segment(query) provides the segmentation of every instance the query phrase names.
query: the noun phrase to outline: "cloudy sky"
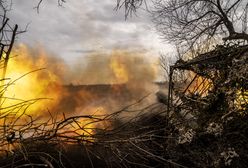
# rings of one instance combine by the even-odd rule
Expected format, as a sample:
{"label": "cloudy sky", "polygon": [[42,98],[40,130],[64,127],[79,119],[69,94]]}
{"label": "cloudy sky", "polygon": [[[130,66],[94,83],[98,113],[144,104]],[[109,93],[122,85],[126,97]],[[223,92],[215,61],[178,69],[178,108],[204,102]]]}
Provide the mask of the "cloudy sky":
{"label": "cloudy sky", "polygon": [[156,32],[149,16],[144,12],[140,11],[137,16],[125,20],[123,11],[118,11],[114,10],[116,4],[116,0],[68,0],[62,7],[58,7],[57,0],[46,0],[41,4],[39,14],[37,12],[34,8],[37,4],[39,0],[13,0],[12,12],[10,11],[9,16],[12,20],[13,23],[17,23],[24,29],[28,23],[29,25],[26,33],[23,34],[18,37],[18,42],[27,44],[31,46],[41,45],[47,50],[66,60],[71,65],[77,63],[78,58],[84,57],[95,51],[110,51],[114,49],[124,49],[140,51],[146,51],[157,57],[160,52],[169,51],[171,47],[162,42],[162,41]]}

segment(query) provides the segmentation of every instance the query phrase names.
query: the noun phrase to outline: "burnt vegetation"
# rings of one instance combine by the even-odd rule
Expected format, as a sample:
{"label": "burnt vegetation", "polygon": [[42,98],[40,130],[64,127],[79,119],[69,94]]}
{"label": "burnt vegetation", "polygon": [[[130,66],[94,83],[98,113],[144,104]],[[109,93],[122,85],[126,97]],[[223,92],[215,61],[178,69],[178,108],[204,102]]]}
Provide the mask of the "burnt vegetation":
{"label": "burnt vegetation", "polygon": [[[179,0],[145,2],[145,0],[117,0],[117,9],[125,9],[126,18],[141,8],[151,12],[158,30],[165,39],[175,44],[178,49],[178,60],[172,65],[163,64],[168,73],[168,94],[157,94],[160,103],[156,103],[140,108],[139,104],[143,99],[138,100],[134,103],[108,115],[85,115],[68,117],[64,115],[53,114],[48,111],[49,117],[41,120],[36,116],[31,116],[26,113],[29,107],[38,100],[21,100],[17,103],[6,107],[2,102],[9,98],[4,97],[4,91],[14,83],[4,76],[6,70],[10,52],[19,26],[10,26],[6,14],[6,5],[1,1],[1,27],[0,31],[1,61],[1,66],[3,73],[1,89],[0,124],[0,148],[1,154],[0,167],[81,167],[243,167],[247,167],[248,135],[247,113],[248,103],[248,47],[247,42],[248,38],[247,27],[248,4],[246,0],[203,0],[199,1],[191,0]],[[134,115],[125,118],[125,114]],[[102,123],[105,127],[96,127]]]}

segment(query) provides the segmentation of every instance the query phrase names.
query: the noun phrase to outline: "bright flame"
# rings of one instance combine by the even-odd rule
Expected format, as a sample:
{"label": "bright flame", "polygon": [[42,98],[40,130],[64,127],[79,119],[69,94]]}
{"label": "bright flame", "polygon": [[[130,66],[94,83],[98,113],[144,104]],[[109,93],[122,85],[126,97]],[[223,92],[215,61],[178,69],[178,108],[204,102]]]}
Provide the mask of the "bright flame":
{"label": "bright flame", "polygon": [[[207,96],[209,91],[212,89],[213,85],[211,81],[211,80],[208,79],[201,76],[196,76],[196,78],[194,79],[195,75],[197,75],[193,72],[190,72],[190,74],[191,78],[189,79],[193,80],[193,79],[195,80],[191,83],[187,91],[186,92],[186,93],[190,93],[190,94],[192,93],[197,94],[202,97],[203,97]],[[189,82],[191,82],[190,80]]]}
{"label": "bright flame", "polygon": [[[152,83],[156,75],[154,68],[149,62],[145,62],[143,56],[135,53],[120,51],[114,51],[103,60],[103,65],[93,64],[89,64],[85,70],[79,69],[67,76],[73,77],[84,83],[86,78],[91,79],[99,79],[95,82],[89,81],[83,84],[94,83],[94,87],[86,85],[73,87],[73,86],[64,87],[62,82],[67,74],[68,70],[63,63],[50,56],[43,50],[39,48],[35,50],[23,45],[21,45],[13,50],[7,68],[6,78],[9,78],[1,88],[5,90],[0,102],[1,104],[0,115],[2,119],[0,122],[5,122],[6,117],[1,114],[10,115],[9,123],[15,126],[17,117],[20,124],[27,123],[24,119],[20,121],[18,117],[24,114],[30,114],[29,116],[41,117],[42,121],[47,118],[51,117],[47,111],[51,112],[52,116],[58,115],[55,122],[63,121],[74,116],[83,116],[64,123],[63,127],[58,132],[60,135],[84,137],[91,137],[97,128],[107,129],[111,125],[107,120],[102,120],[109,112],[113,112],[113,108],[122,107],[134,100],[138,100],[151,91]],[[29,100],[33,100],[30,107],[28,102],[23,109],[21,104],[17,109],[15,106]],[[40,98],[46,98],[47,100],[35,102]],[[106,85],[101,85],[101,83],[106,83]],[[109,87],[109,83],[114,85]],[[8,107],[14,107],[9,110]],[[90,117],[82,117],[86,115]],[[7,123],[0,123],[3,125]],[[97,71],[95,68],[99,68]],[[38,69],[45,68],[41,70]],[[106,74],[102,76],[105,72]]]}
{"label": "bright flame", "polygon": [[[48,64],[48,58],[44,51],[41,50],[35,51],[39,54],[34,58],[33,54],[25,45],[21,45],[12,51],[11,57],[8,63],[6,76],[9,80],[5,81],[6,89],[4,93],[4,97],[6,98],[3,103],[2,108],[10,106],[15,104],[19,102],[42,98],[45,98],[49,101],[43,102],[45,101],[38,102],[29,107],[28,112],[30,114],[42,114],[47,108],[51,108],[57,105],[61,97],[62,90],[61,81],[59,77],[56,74],[49,70],[50,67],[46,67]],[[48,69],[38,70],[42,68],[46,68]],[[17,101],[13,101],[14,98]],[[6,85],[10,84],[8,87]]]}
{"label": "bright flame", "polygon": [[[96,132],[97,128],[105,129],[110,129],[111,127],[111,125],[109,121],[105,119],[103,120],[104,117],[107,112],[106,113],[105,108],[100,106],[98,107],[88,106],[90,107],[88,107],[81,109],[76,109],[80,111],[80,113],[82,113],[85,115],[80,115],[73,119],[73,122],[69,122],[69,120],[67,125],[62,128],[64,129],[59,130],[58,133],[59,136],[64,136],[76,137],[80,140],[81,139],[89,141],[87,142],[92,142],[94,141],[94,137],[93,136]],[[72,118],[74,117],[73,115]]]}
{"label": "bright flame", "polygon": [[124,83],[128,82],[129,78],[129,77],[126,66],[125,62],[122,60],[123,58],[118,52],[114,52],[111,58],[110,66],[113,71],[115,76],[115,81],[116,79],[115,83]]}

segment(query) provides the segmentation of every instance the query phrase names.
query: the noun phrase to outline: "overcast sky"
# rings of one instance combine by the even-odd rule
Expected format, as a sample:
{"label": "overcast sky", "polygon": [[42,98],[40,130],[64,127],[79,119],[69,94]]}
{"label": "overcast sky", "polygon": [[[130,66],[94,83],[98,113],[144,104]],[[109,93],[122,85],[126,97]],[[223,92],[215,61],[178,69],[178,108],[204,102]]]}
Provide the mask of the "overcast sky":
{"label": "overcast sky", "polygon": [[116,0],[68,0],[62,7],[58,7],[57,0],[42,0],[44,1],[41,5],[39,15],[34,8],[37,5],[38,1],[30,0],[13,0],[12,12],[11,10],[9,16],[12,20],[13,23],[17,23],[24,29],[27,24],[29,24],[27,32],[18,37],[18,43],[25,43],[31,46],[41,45],[42,46],[49,51],[66,60],[70,64],[72,65],[76,63],[79,57],[84,57],[95,51],[110,51],[114,49],[124,49],[142,51],[147,51],[151,53],[155,56],[159,56],[159,52],[170,51],[170,47],[164,44],[156,32],[149,16],[143,12],[138,13],[137,17],[132,17],[125,21],[123,11],[115,11]]}

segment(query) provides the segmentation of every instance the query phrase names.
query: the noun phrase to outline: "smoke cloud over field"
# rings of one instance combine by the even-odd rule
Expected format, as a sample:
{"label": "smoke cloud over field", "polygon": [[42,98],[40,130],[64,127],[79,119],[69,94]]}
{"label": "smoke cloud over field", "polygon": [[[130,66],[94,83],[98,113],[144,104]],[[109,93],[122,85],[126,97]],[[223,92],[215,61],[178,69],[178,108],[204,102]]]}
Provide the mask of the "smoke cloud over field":
{"label": "smoke cloud over field", "polygon": [[156,77],[156,67],[153,60],[143,53],[137,53],[129,51],[118,50],[114,50],[110,53],[97,53],[91,54],[83,61],[78,59],[78,62],[82,61],[81,66],[75,67],[70,67],[66,65],[64,61],[49,53],[40,47],[33,48],[23,45],[19,45],[14,51],[7,70],[7,75],[12,81],[24,74],[40,68],[46,69],[31,73],[16,81],[14,85],[9,87],[5,94],[7,97],[27,100],[37,98],[49,98],[48,100],[44,100],[34,104],[30,110],[32,114],[40,114],[48,110],[52,112],[64,113],[65,115],[92,114],[96,113],[101,114],[109,113],[140,99],[150,93],[154,93],[156,88],[153,83]]}

